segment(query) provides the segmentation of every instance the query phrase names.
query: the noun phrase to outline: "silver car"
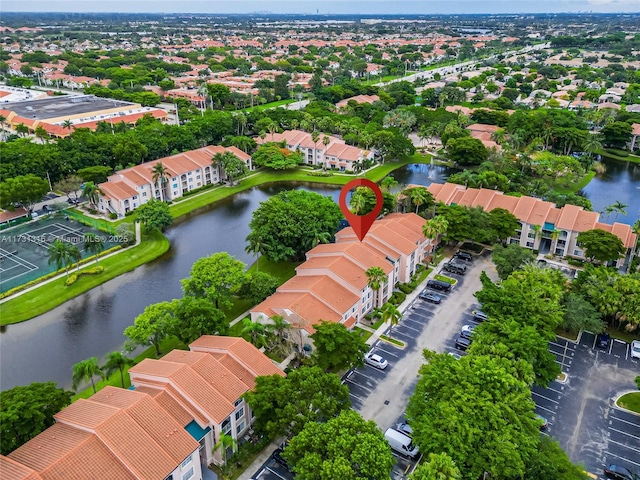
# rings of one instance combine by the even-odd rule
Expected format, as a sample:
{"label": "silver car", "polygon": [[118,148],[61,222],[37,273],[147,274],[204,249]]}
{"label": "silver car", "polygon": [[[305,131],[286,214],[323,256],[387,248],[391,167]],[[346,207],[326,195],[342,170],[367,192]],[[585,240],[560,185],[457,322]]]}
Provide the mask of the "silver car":
{"label": "silver car", "polygon": [[365,355],[364,360],[366,364],[379,369],[384,370],[388,365],[387,360],[380,356],[376,354],[370,352]]}

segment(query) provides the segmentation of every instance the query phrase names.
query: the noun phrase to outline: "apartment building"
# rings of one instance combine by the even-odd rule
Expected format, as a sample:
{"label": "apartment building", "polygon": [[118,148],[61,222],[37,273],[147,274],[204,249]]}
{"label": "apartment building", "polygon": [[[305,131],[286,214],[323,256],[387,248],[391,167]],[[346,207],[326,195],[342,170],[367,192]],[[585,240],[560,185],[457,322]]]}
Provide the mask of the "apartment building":
{"label": "apartment building", "polygon": [[[102,194],[97,205],[100,212],[105,213],[115,213],[119,216],[123,216],[153,198],[168,201],[182,197],[186,192],[206,185],[219,183],[226,178],[220,167],[212,164],[213,156],[219,153],[230,152],[246,163],[248,169],[252,168],[251,157],[237,147],[207,146],[202,148],[174,155],[135,166],[127,169],[121,170],[108,177],[108,181],[99,185]],[[161,162],[167,172],[164,182],[154,179],[153,167]]]}
{"label": "apartment building", "polygon": [[[275,293],[251,310],[251,320],[268,323],[273,316],[281,316],[293,325],[292,340],[302,350],[311,350],[312,342],[309,336],[315,331],[314,326],[322,320],[343,324],[349,329],[374,308],[387,302],[397,282],[409,282],[417,267],[431,252],[433,245],[422,233],[424,219],[413,213],[402,214],[394,213],[376,221],[361,243],[350,226],[336,233],[336,243],[319,245],[307,252],[306,261],[296,268],[296,276],[283,284]],[[386,277],[378,290],[371,289],[366,271],[372,267],[380,267]]]}
{"label": "apartment building", "polygon": [[[633,255],[637,237],[628,225],[615,222],[611,224],[600,222],[600,213],[587,211],[580,207],[568,204],[558,209],[555,204],[533,197],[526,196],[518,197],[505,195],[501,192],[493,190],[469,188],[452,183],[438,184],[434,183],[427,187],[437,202],[442,202],[448,205],[461,205],[471,207],[481,206],[485,211],[501,208],[509,211],[521,221],[521,227],[515,235],[507,241],[536,250],[543,254],[551,253],[558,256],[585,259],[584,252],[577,243],[578,233],[593,229],[600,229],[618,236],[627,250],[626,260]],[[625,258],[621,258],[617,263],[618,268],[624,265]]]}
{"label": "apartment building", "polygon": [[244,339],[233,337],[203,336],[190,344],[190,351],[174,350],[158,360],[147,359],[130,369],[132,387],[127,390],[109,386],[87,399],[78,400],[54,416],[55,424],[7,456],[0,456],[0,471],[4,477],[14,480],[53,480],[79,478],[90,480],[114,479],[135,480],[202,480],[204,470],[212,463],[222,464],[224,458],[220,449],[213,450],[223,432],[238,441],[244,441],[254,417],[241,396],[255,387],[256,376],[285,375],[266,356]]}
{"label": "apartment building", "polygon": [[[284,142],[288,150],[301,152],[303,156],[303,162],[308,165],[321,166],[326,169],[352,172],[356,163],[368,159],[374,159],[374,151],[364,150],[357,147],[348,145],[341,139],[330,135],[320,134],[318,140],[314,142],[310,133],[298,130],[288,130],[281,133],[267,134],[264,139],[258,137],[255,141],[259,144],[270,142]],[[325,146],[325,138],[329,140]]]}

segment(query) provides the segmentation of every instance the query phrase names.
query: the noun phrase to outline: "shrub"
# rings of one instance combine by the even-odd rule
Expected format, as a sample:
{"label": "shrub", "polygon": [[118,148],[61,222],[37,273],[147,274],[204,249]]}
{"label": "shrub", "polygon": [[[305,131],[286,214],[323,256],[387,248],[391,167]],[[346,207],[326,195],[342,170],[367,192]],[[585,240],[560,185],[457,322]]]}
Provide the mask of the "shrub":
{"label": "shrub", "polygon": [[114,220],[118,218],[118,215],[116,213],[112,212],[111,211],[108,215],[108,218]]}
{"label": "shrub", "polygon": [[407,294],[411,293],[415,288],[415,286],[413,287],[412,288],[410,284],[405,284],[407,283],[400,285],[399,288],[402,293]]}
{"label": "shrub", "polygon": [[134,210],[130,210],[126,212],[125,213],[125,217],[127,217],[132,215],[136,212]]}
{"label": "shrub", "polygon": [[400,305],[406,298],[406,294],[402,292],[397,292],[397,291],[392,294],[388,302],[396,306]]}
{"label": "shrub", "polygon": [[69,286],[75,283],[78,279],[80,277],[84,275],[96,275],[101,273],[105,270],[103,266],[97,266],[95,267],[86,269],[82,271],[77,272],[71,275],[67,278],[65,282],[65,286]]}

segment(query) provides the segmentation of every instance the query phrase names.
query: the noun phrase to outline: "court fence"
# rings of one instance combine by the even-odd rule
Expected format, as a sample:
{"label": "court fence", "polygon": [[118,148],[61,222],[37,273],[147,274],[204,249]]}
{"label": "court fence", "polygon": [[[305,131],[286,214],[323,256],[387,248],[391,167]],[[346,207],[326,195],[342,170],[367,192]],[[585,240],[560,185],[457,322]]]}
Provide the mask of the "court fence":
{"label": "court fence", "polygon": [[116,228],[110,225],[106,224],[102,221],[88,217],[80,213],[74,211],[68,210],[62,214],[78,222],[90,227],[115,235],[116,233]]}

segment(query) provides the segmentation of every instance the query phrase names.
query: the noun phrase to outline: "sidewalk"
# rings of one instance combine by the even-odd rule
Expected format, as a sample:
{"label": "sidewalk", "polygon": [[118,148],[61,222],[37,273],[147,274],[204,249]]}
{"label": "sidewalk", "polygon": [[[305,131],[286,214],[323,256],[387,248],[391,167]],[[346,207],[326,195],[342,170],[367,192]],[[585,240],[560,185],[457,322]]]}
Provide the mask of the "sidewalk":
{"label": "sidewalk", "polygon": [[252,463],[238,478],[238,480],[252,480],[255,474],[257,474],[264,463],[268,461],[268,460],[276,449],[280,447],[285,438],[279,437],[272,442],[264,448]]}

